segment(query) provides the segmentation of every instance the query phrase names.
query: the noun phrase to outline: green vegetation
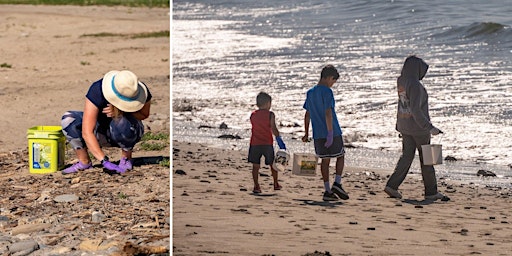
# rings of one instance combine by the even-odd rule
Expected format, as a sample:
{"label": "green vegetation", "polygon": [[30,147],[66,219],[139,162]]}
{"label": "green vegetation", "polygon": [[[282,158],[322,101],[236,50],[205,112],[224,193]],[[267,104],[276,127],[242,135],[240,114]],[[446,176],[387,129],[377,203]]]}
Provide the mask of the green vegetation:
{"label": "green vegetation", "polygon": [[163,167],[170,167],[170,159],[168,158],[164,158],[163,160],[159,162],[159,165]]}
{"label": "green vegetation", "polygon": [[12,68],[12,65],[11,64],[3,63],[1,65],[0,63],[0,67],[3,68]]}
{"label": "green vegetation", "polygon": [[133,39],[141,38],[162,37],[169,37],[171,33],[167,30],[164,31],[151,32],[147,32],[132,34],[123,34],[115,33],[103,32],[92,34],[84,34],[80,36],[82,37],[127,37]]}
{"label": "green vegetation", "polygon": [[121,199],[126,199],[129,197],[127,195],[122,192],[119,192],[118,194],[118,198]]}
{"label": "green vegetation", "polygon": [[0,0],[0,4],[19,4],[42,5],[72,5],[85,6],[94,5],[117,6],[145,7],[170,7],[170,0]]}
{"label": "green vegetation", "polygon": [[164,140],[168,141],[169,139],[169,134],[165,133],[156,133],[148,132],[144,134],[142,138],[142,141],[157,140]]}
{"label": "green vegetation", "polygon": [[[140,146],[142,150],[151,151],[157,151],[165,149],[169,144],[169,134],[167,133],[155,133],[149,132],[144,134],[141,140],[142,142]],[[162,141],[166,141],[164,143],[160,142]]]}
{"label": "green vegetation", "polygon": [[162,143],[154,142],[142,142],[141,145],[141,149],[147,151],[159,151],[164,149],[165,147],[166,149],[166,144]]}

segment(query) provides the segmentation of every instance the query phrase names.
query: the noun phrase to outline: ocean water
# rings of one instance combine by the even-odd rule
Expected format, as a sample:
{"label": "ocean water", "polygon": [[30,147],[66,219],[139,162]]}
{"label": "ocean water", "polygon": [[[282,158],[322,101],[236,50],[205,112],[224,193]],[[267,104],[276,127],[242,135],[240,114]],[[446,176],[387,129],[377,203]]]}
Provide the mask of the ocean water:
{"label": "ocean water", "polygon": [[[447,163],[437,168],[439,172],[447,174],[474,174],[479,169],[489,169],[499,174],[501,181],[510,185],[512,130],[512,6],[505,0],[413,1],[398,0],[378,1],[265,0],[255,1],[178,1],[172,4],[172,65],[173,139],[217,143],[240,148],[247,147],[250,134],[249,113],[255,109],[255,98],[258,92],[265,91],[273,97],[272,107],[284,138],[293,151],[312,150],[297,140],[303,135],[303,105],[306,91],[318,82],[320,70],[326,64],[334,64],[342,75],[333,88],[336,101],[336,111],[346,140],[355,147],[351,155],[364,158],[371,167],[393,167],[402,147],[395,128],[397,102],[396,81],[405,58],[412,53],[424,59],[431,66],[423,82],[429,94],[431,120],[445,135],[433,137],[432,142],[443,144],[443,154],[458,158],[457,163]],[[223,141],[215,139],[221,133],[238,134],[243,140]],[[218,127],[224,121],[230,130],[198,129],[200,125]],[[346,164],[351,162],[349,153]]]}

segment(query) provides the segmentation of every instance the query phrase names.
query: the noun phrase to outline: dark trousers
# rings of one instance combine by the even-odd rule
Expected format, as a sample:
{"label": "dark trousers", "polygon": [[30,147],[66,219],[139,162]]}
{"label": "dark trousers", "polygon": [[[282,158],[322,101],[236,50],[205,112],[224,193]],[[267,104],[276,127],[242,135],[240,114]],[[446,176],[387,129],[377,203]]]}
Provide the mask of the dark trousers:
{"label": "dark trousers", "polygon": [[411,165],[414,159],[416,150],[417,149],[419,153],[421,167],[421,171],[425,190],[425,196],[433,195],[437,193],[437,183],[436,179],[435,170],[433,166],[429,165],[423,165],[423,160],[421,146],[422,145],[430,144],[430,134],[428,135],[414,136],[402,134],[402,154],[395,168],[393,173],[387,182],[387,186],[397,190],[404,180],[409,171]]}

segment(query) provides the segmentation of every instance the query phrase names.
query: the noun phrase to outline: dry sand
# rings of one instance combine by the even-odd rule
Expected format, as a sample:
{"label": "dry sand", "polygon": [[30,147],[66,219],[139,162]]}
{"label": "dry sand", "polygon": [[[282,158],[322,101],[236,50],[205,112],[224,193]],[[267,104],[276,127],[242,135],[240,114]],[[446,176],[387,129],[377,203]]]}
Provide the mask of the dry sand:
{"label": "dry sand", "polygon": [[134,34],[170,30],[170,17],[168,9],[153,8],[53,6],[0,5],[0,65],[4,63],[12,67],[0,67],[0,101],[2,105],[2,115],[0,115],[0,151],[15,150],[26,146],[26,132],[29,127],[40,125],[60,125],[60,118],[66,110],[83,110],[85,95],[90,84],[99,79],[110,70],[129,69],[138,75],[149,87],[154,97],[152,103],[152,118],[146,122],[149,123],[157,118],[169,120],[170,100],[170,42],[168,37],[132,39],[128,37],[82,37],[89,34],[108,33],[130,35]]}
{"label": "dry sand", "polygon": [[319,172],[316,177],[295,176],[288,170],[280,173],[279,180],[284,190],[273,191],[270,169],[262,169],[260,181],[263,192],[260,196],[252,194],[251,166],[246,159],[247,152],[217,149],[202,145],[173,141],[173,255],[473,255],[512,255],[512,219],[510,190],[506,189],[479,187],[473,184],[454,184],[439,180],[439,190],[453,199],[448,202],[429,202],[423,200],[423,186],[420,175],[409,175],[400,188],[404,198],[400,200],[390,198],[382,191],[392,170],[371,170],[364,168],[364,163],[359,163],[360,167],[346,167],[342,183],[350,196],[349,200],[330,203],[322,201],[323,184]]}
{"label": "dry sand", "polygon": [[[149,255],[149,251],[167,253],[170,249],[170,198],[169,168],[158,163],[162,159],[169,158],[169,141],[163,143],[168,146],[158,151],[145,151],[136,146],[134,156],[138,161],[134,170],[124,175],[108,175],[97,165],[92,169],[73,175],[64,176],[59,173],[36,175],[29,173],[27,147],[27,128],[41,125],[59,125],[62,114],[68,110],[83,110],[85,94],[91,83],[99,79],[110,70],[131,69],[149,87],[153,95],[151,115],[144,123],[147,130],[169,133],[170,107],[170,39],[166,37],[133,38],[129,35],[170,30],[170,20],[169,9],[160,8],[98,7],[7,5],[0,5],[0,100],[2,107],[0,118],[0,195],[0,255],[138,255]],[[107,150],[107,154],[115,161],[119,159],[119,150]],[[84,34],[112,33],[119,36],[88,37]],[[76,200],[62,202],[57,199],[66,194],[74,196]],[[76,162],[72,150],[68,149],[66,163]]]}

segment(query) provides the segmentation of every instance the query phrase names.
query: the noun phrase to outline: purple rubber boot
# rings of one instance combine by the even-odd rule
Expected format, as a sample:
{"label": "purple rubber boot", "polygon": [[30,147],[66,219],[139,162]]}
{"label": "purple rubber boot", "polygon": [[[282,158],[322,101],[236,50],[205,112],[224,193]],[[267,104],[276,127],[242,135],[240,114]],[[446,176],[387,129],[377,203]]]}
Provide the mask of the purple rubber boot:
{"label": "purple rubber boot", "polygon": [[63,170],[62,169],[62,174],[67,174],[76,173],[76,172],[92,168],[92,163],[84,164],[80,161],[71,166]]}

